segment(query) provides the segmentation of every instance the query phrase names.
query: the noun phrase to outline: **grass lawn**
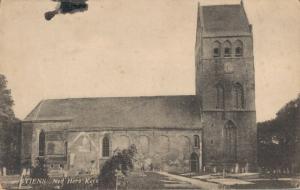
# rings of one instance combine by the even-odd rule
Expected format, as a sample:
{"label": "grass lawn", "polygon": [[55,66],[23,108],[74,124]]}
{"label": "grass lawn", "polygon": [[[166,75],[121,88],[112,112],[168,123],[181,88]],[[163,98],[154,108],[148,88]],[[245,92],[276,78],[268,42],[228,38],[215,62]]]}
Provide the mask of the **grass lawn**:
{"label": "grass lawn", "polygon": [[289,181],[273,180],[260,180],[258,181],[250,181],[254,183],[255,184],[243,184],[229,186],[232,188],[237,189],[281,189],[294,188]]}
{"label": "grass lawn", "polygon": [[146,176],[140,176],[135,174],[131,175],[128,179],[129,183],[128,184],[128,189],[151,190],[154,189],[160,190],[161,189],[200,189],[195,187],[188,183],[168,178],[168,177],[160,175],[160,174],[150,172],[146,172]]}

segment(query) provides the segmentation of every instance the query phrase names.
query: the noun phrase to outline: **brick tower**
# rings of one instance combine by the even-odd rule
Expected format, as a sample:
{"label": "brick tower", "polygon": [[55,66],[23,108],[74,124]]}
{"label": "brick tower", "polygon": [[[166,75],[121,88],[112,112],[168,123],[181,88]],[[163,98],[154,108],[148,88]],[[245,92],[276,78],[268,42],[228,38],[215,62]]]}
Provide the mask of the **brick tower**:
{"label": "brick tower", "polygon": [[255,88],[254,67],[252,27],[249,23],[244,8],[243,2],[240,4],[234,5],[198,6],[198,14],[196,44],[195,48],[196,84],[196,92],[200,107],[201,118],[203,125],[203,165],[206,169],[221,170],[225,167],[227,171],[239,171],[253,169],[256,164],[256,122],[255,99]]}

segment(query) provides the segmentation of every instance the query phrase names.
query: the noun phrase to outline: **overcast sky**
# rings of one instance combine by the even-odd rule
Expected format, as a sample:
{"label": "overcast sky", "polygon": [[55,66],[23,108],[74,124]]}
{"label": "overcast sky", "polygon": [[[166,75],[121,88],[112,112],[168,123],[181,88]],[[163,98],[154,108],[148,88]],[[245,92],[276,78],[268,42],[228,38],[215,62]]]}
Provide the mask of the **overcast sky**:
{"label": "overcast sky", "polygon": [[[89,0],[89,10],[81,13],[62,15],[57,15],[50,21],[44,20],[44,13],[54,9],[56,3],[50,0],[2,0],[0,11],[0,73],[6,75],[15,103],[14,109],[17,116],[22,120],[42,99],[55,98],[117,96],[183,95],[195,94],[194,57],[194,50],[196,26],[197,0]],[[297,96],[300,92],[300,0],[245,0],[244,4],[250,21],[253,25],[254,37],[256,80],[256,98],[257,120],[261,121],[273,118],[278,110],[286,103]],[[221,3],[220,1],[207,0],[200,2],[204,5]],[[225,3],[239,3],[239,0],[232,0]]]}

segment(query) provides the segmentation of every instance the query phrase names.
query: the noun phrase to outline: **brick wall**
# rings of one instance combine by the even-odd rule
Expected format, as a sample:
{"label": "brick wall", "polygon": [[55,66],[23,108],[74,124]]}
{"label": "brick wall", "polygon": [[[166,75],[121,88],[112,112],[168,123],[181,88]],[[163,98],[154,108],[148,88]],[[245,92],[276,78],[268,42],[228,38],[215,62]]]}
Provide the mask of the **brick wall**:
{"label": "brick wall", "polygon": [[[49,171],[56,170],[64,170],[68,171],[70,175],[76,175],[80,173],[99,173],[101,167],[109,157],[103,157],[102,150],[102,143],[104,136],[108,136],[110,140],[110,157],[113,154],[114,150],[127,148],[130,144],[135,144],[138,150],[138,156],[139,160],[136,167],[139,168],[144,164],[146,166],[152,163],[154,167],[167,171],[180,172],[186,172],[190,171],[190,156],[194,151],[199,157],[199,168],[202,161],[201,145],[201,141],[202,134],[200,126],[198,130],[192,129],[181,130],[175,129],[152,129],[122,130],[109,130],[103,131],[97,128],[72,129],[71,123],[65,122],[23,123],[22,144],[22,157],[23,163],[29,160],[34,167],[35,161],[39,154],[39,134],[42,130],[45,132],[46,146],[46,155]],[[194,134],[200,136],[199,143],[199,147],[195,147],[194,138]]]}

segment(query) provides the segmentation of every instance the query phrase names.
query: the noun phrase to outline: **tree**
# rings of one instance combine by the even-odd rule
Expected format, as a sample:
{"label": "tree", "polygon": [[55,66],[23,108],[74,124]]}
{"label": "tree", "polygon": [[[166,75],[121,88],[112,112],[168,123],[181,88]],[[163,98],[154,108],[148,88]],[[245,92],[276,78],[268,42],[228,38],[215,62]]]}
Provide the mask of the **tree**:
{"label": "tree", "polygon": [[299,170],[300,172],[299,164],[297,167],[297,163],[299,159],[297,153],[297,149],[299,149],[299,142],[297,142],[300,137],[300,95],[298,98],[286,104],[277,114],[276,118],[265,122],[258,123],[258,162],[260,166],[269,170],[280,169]]}
{"label": "tree", "polygon": [[105,189],[110,189],[115,187],[116,183],[116,174],[119,175],[120,170],[121,172],[126,177],[129,173],[134,167],[135,156],[137,152],[136,146],[135,145],[131,145],[128,149],[120,150],[116,150],[111,158],[105,162],[101,170],[99,177],[100,186]]}
{"label": "tree", "polygon": [[13,120],[15,119],[15,116],[12,107],[14,104],[14,102],[11,95],[11,90],[9,89],[7,89],[7,81],[5,76],[1,74],[0,75],[0,116],[1,116],[8,119]]}
{"label": "tree", "polygon": [[7,87],[7,81],[4,75],[0,74],[0,167],[5,167],[11,170],[19,170],[19,150],[18,145],[20,141],[20,125],[19,127],[20,122],[15,116],[13,109],[14,102],[11,95],[11,91]]}

